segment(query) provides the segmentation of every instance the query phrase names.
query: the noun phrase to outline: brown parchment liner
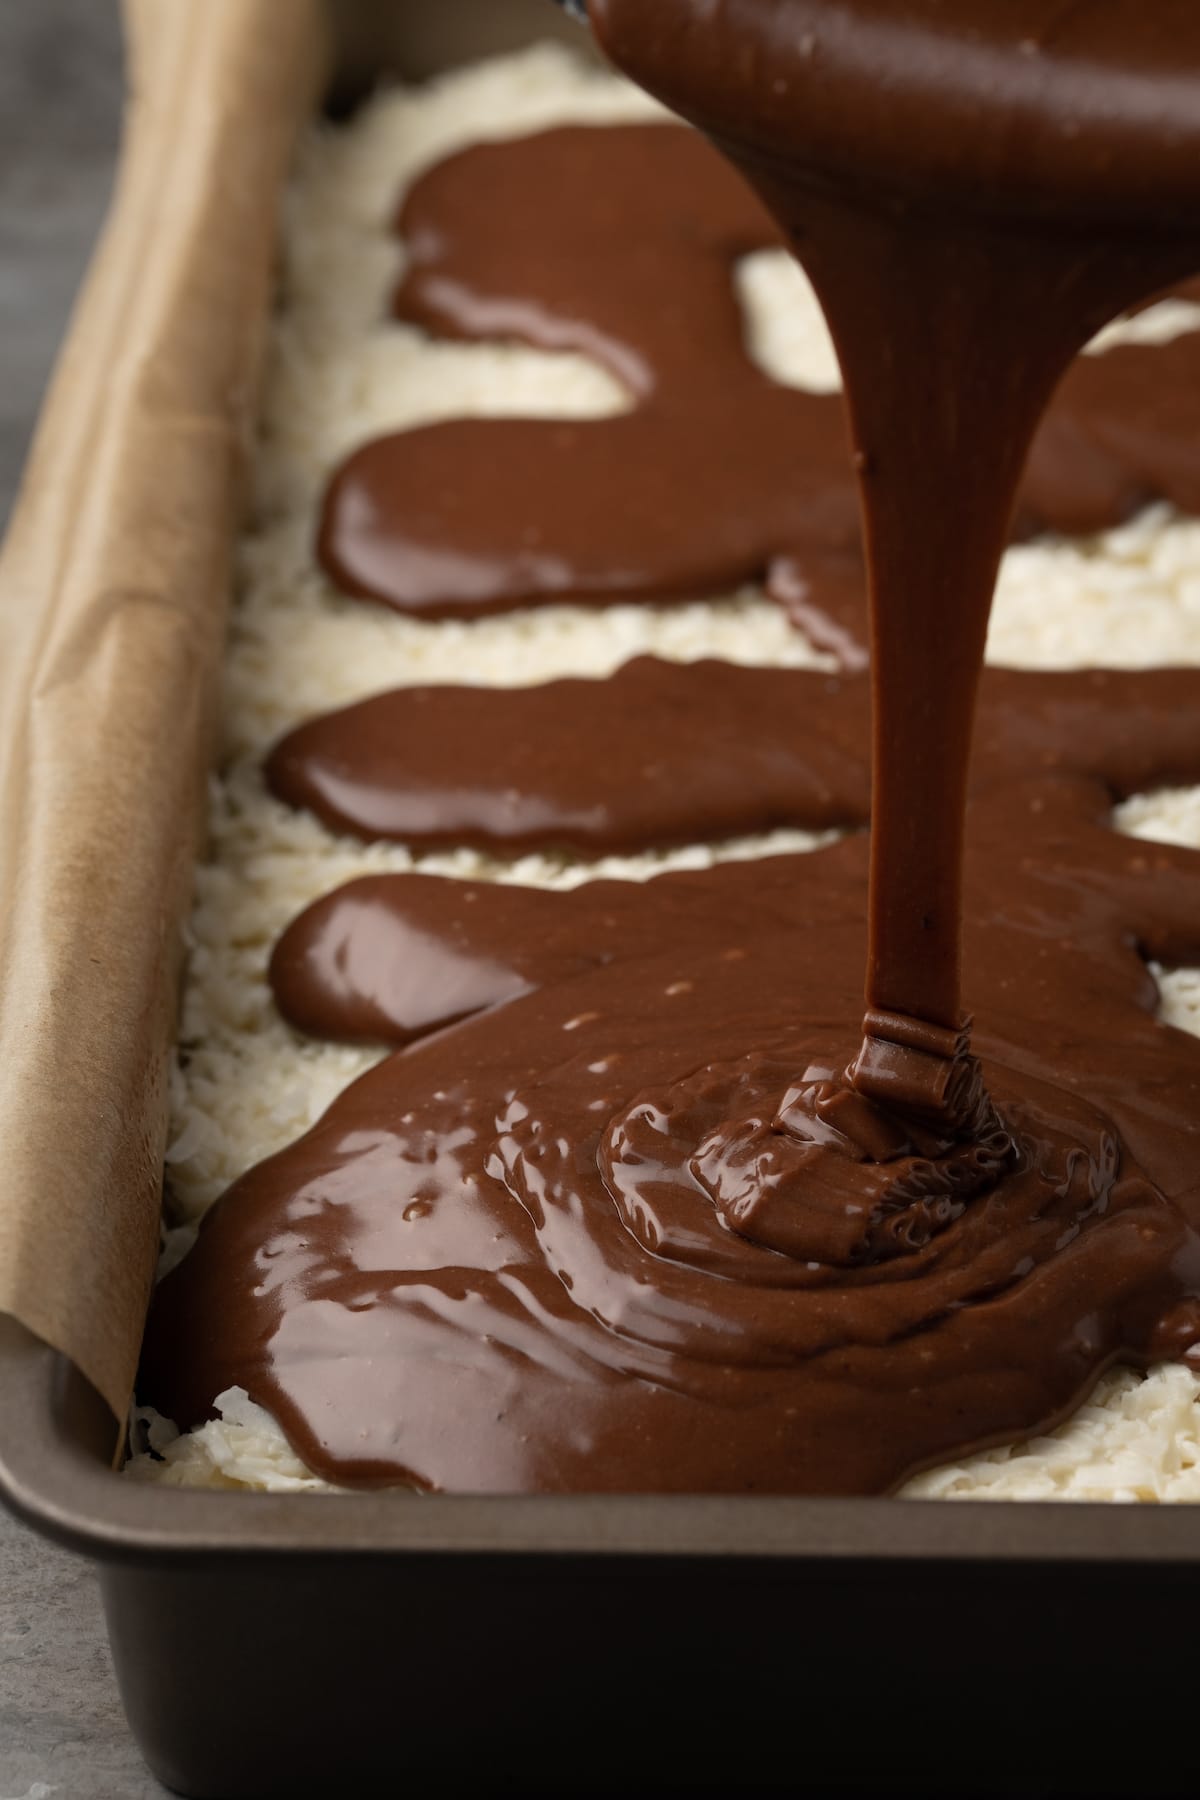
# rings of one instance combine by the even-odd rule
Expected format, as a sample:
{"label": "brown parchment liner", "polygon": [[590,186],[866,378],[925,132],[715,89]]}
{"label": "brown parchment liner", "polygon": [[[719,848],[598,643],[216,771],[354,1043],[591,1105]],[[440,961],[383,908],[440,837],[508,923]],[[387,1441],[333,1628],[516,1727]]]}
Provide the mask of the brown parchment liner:
{"label": "brown parchment liner", "polygon": [[120,1418],[127,1408],[156,1255],[166,1128],[166,1070],[175,1017],[182,938],[203,811],[230,573],[269,297],[279,197],[297,128],[311,107],[325,56],[319,0],[125,0],[130,82],[123,151],[112,208],[56,372],[0,564],[0,1308],[73,1360]]}

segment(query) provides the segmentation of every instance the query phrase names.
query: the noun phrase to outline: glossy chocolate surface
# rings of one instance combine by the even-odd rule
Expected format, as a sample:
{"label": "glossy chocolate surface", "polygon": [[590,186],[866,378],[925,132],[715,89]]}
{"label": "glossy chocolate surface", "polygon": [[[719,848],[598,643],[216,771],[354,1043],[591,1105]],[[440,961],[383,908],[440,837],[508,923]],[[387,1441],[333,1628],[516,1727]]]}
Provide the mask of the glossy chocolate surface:
{"label": "glossy chocolate surface", "polygon": [[[872,827],[818,852],[552,896],[409,878],[357,884],[306,913],[280,944],[273,969],[284,1009],[310,1029],[407,1045],[349,1089],[306,1137],[238,1182],[159,1295],[147,1342],[147,1394],[188,1423],[235,1381],[273,1409],[311,1466],[335,1478],[467,1490],[875,1491],[957,1451],[1043,1429],[1071,1411],[1108,1363],[1189,1354],[1200,1333],[1200,1044],[1160,1023],[1144,956],[1200,957],[1196,854],[1119,839],[1108,827],[1112,798],[1138,784],[1200,777],[1196,674],[987,676],[973,764],[970,755],[991,589],[1012,521],[1100,524],[1158,493],[1185,499],[1197,456],[1179,392],[1196,340],[1076,365],[1021,482],[1038,421],[1079,349],[1106,320],[1200,266],[1200,14],[1175,3],[923,0],[898,18],[878,0],[592,0],[596,35],[619,64],[703,128],[749,176],[808,270],[829,318],[845,377],[870,587],[870,708],[863,680],[638,662],[613,681],[470,699],[462,689],[382,698],[295,733],[272,760],[278,790],[369,836],[600,847],[798,822]],[[619,372],[641,404],[602,425],[503,423],[489,426],[452,425],[367,447],[335,482],[324,524],[326,561],[349,587],[408,607],[471,611],[538,597],[707,592],[808,554],[852,596],[857,537],[829,411],[748,371],[729,282],[732,258],[760,239],[731,176],[703,178],[688,139],[651,131],[546,137],[435,170],[404,214],[414,249],[402,308],[440,329],[584,346]],[[592,234],[570,216],[603,135],[613,154]],[[735,425],[719,459],[704,447],[723,412]],[[541,246],[513,272],[509,237]]]}
{"label": "glossy chocolate surface", "polygon": [[[370,839],[396,839],[425,849],[458,842],[497,852],[566,848],[588,856],[715,840],[786,826],[820,829],[864,826],[870,817],[869,684],[865,677],[702,661],[683,665],[644,655],[605,679],[568,678],[526,688],[416,687],[386,693],[305,723],[281,741],[267,762],[268,780],[281,799],[316,812],[332,829]],[[989,669],[983,679],[975,738],[988,779],[1060,768],[1100,773],[1120,796],[1177,781],[1196,761],[1200,676],[1187,669],[1067,672]]]}
{"label": "glossy chocolate surface", "polygon": [[1137,946],[1181,962],[1200,956],[1200,854],[1121,838],[1108,829],[1108,783],[1066,774],[982,785],[973,804],[967,866],[967,981],[987,1027],[976,1038],[989,1086],[1022,1156],[1018,1172],[980,1196],[904,1197],[929,1141],[876,1164],[801,1143],[778,1124],[794,1091],[839,1069],[861,987],[867,844],[861,836],[813,853],[555,893],[414,876],[368,878],[317,904],[283,940],[280,991],[293,1017],[324,1035],[414,1043],[358,1081],[302,1141],[247,1175],[210,1215],[196,1248],[159,1292],[143,1385],[190,1419],[205,1416],[214,1393],[237,1381],[273,1407],[312,1466],[340,1481],[411,1481],[453,1490],[876,1491],[969,1443],[1005,1439],[1063,1416],[1113,1357],[1152,1359],[1190,1346],[1200,1279],[1200,1043],[1155,1020],[1156,991]]}
{"label": "glossy chocolate surface", "polygon": [[[780,387],[749,360],[732,272],[739,257],[778,243],[781,234],[748,186],[694,132],[649,125],[603,128],[569,127],[510,142],[472,147],[432,169],[416,183],[399,214],[407,267],[395,300],[397,315],[446,338],[509,339],[591,355],[629,390],[631,411],[596,420],[473,419],[440,423],[371,441],[349,457],[330,486],[320,532],[321,559],[338,588],[426,617],[461,617],[565,600],[602,603],[709,595],[760,578],[817,641],[863,662],[866,648],[858,499],[841,397]],[[1026,468],[1013,527],[1023,537],[1045,528],[1078,534],[1118,523],[1155,496],[1200,513],[1200,334],[1188,333],[1163,346],[1127,345],[1077,362],[1065,376]],[[890,316],[896,271],[873,277],[868,297],[875,330],[898,342]]]}

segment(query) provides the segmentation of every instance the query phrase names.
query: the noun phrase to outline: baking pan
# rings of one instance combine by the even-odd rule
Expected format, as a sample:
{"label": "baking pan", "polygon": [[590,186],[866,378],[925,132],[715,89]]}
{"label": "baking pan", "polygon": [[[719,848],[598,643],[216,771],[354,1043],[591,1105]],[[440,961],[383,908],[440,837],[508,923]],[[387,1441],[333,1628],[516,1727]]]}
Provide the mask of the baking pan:
{"label": "baking pan", "polygon": [[[184,1795],[222,1797],[393,1790],[627,1792],[684,1790],[1126,1796],[1194,1794],[1193,1612],[1200,1603],[1200,1521],[1190,1509],[771,1498],[461,1498],[382,1493],[317,1498],[178,1491],[127,1482],[111,1469],[119,1438],[112,1405],[68,1357],[12,1317],[0,1317],[0,1490],[30,1524],[98,1563],[118,1679],[133,1730],[154,1772]],[[418,75],[564,27],[547,0],[391,0],[387,6],[335,5],[322,93],[339,109],[386,70]],[[169,1016],[176,965],[163,955],[152,965]],[[172,0],[214,19],[227,0]],[[286,33],[305,7],[273,18]],[[252,136],[262,123],[247,115],[233,124]]]}

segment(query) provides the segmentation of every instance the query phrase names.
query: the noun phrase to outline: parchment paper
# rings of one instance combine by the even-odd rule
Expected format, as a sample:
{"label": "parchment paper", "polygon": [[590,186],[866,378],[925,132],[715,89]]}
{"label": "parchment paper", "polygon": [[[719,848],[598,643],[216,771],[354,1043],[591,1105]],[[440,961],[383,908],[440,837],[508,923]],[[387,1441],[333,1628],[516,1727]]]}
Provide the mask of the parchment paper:
{"label": "parchment paper", "polygon": [[319,0],[126,0],[132,86],[115,201],[59,363],[0,565],[0,1307],[73,1360],[121,1418],[127,1409],[156,1253],[166,1121],[165,1084],[193,862],[200,835],[230,569],[272,267],[279,197],[297,128],[313,102],[325,52]]}

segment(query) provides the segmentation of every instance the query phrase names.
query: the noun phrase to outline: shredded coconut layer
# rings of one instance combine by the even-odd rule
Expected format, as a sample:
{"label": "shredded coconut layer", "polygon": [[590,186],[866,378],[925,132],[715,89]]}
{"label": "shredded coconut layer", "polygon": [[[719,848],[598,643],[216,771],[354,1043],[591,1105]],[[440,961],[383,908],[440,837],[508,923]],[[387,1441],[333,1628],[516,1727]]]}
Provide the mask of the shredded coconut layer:
{"label": "shredded coconut layer", "polygon": [[[449,680],[514,686],[569,674],[606,674],[640,651],[685,661],[712,655],[747,663],[823,668],[827,663],[757,590],[667,607],[550,608],[475,622],[425,623],[340,597],[313,561],[314,519],[325,479],[350,448],[383,432],[463,415],[602,416],[628,404],[614,380],[584,359],[505,345],[439,344],[388,317],[388,296],[404,256],[389,227],[403,189],[436,160],[468,144],[568,123],[652,120],[666,115],[623,81],[548,45],[469,69],[420,90],[381,93],[347,126],[313,128],[287,201],[280,307],[272,336],[257,458],[255,520],[240,548],[238,594],[228,654],[221,767],[211,786],[211,850],[198,874],[168,1148],[168,1263],[184,1253],[202,1213],[234,1178],[302,1133],[381,1052],[317,1043],[294,1032],[276,1014],[265,975],[271,944],[309,901],[363,872],[409,869],[562,888],[599,875],[644,879],[662,870],[820,845],[827,836],[800,832],[591,863],[540,855],[504,862],[468,850],[432,855],[337,837],[268,796],[259,769],[268,744],[301,719],[390,687]],[[1026,668],[1200,663],[1200,526],[1158,508],[1099,538],[1070,543],[1046,539],[1008,553],[989,636],[989,660]],[[1057,1433],[916,1478],[904,1493],[943,1497],[1200,1499],[1200,1382],[1186,1367],[1106,1376],[1089,1404]],[[136,1413],[131,1476],[175,1485],[332,1492],[296,1458],[273,1419],[236,1388],[218,1397],[218,1419],[184,1436],[145,1409]],[[777,379],[826,392],[840,387],[835,356],[808,284],[781,252],[749,257],[737,274],[751,354]],[[1117,810],[1119,829],[1200,848],[1200,789],[1139,796]],[[1195,328],[1200,309],[1170,302],[1108,330],[1093,348]],[[1165,1018],[1200,1034],[1200,971],[1158,971]]]}

